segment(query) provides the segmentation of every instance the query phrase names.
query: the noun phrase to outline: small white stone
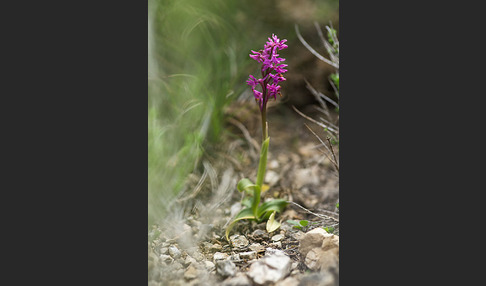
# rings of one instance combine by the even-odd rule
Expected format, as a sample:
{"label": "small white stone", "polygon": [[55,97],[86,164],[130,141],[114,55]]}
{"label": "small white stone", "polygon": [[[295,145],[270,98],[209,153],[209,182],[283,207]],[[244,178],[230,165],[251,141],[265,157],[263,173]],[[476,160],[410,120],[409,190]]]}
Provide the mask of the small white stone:
{"label": "small white stone", "polygon": [[271,243],[270,246],[272,246],[276,248],[280,249],[282,248],[282,244],[279,240],[278,242]]}
{"label": "small white stone", "polygon": [[249,246],[250,251],[251,250],[257,252],[263,252],[265,251],[265,247],[260,244],[256,243],[254,243]]}
{"label": "small white stone", "polygon": [[160,253],[163,254],[167,255],[168,253],[168,247],[163,247],[160,249]]}
{"label": "small white stone", "polygon": [[230,238],[231,244],[235,247],[239,248],[246,247],[249,243],[248,239],[244,236],[243,235],[239,235],[235,234],[237,235],[232,235]]}
{"label": "small white stone", "polygon": [[159,259],[163,262],[167,264],[169,264],[173,262],[174,260],[171,256],[162,254],[162,255],[159,256]]}
{"label": "small white stone", "polygon": [[215,266],[215,264],[213,262],[209,261],[204,261],[205,267],[208,271],[210,271],[214,270]]}
{"label": "small white stone", "polygon": [[221,260],[216,262],[216,267],[217,273],[224,277],[233,276],[236,274],[236,266],[232,261],[228,260]]}
{"label": "small white stone", "polygon": [[322,270],[326,270],[333,267],[338,268],[339,260],[339,236],[327,233],[323,228],[317,228],[308,232],[299,239],[300,243],[299,251],[305,258],[305,263],[308,268],[315,271]]}
{"label": "small white stone", "polygon": [[325,238],[331,237],[334,235],[328,233],[323,229],[319,227],[312,230],[306,233],[299,238],[300,245],[299,248],[299,252],[305,257],[310,250],[317,247],[320,248],[322,245]]}
{"label": "small white stone", "polygon": [[216,252],[215,254],[214,252],[213,259],[215,262],[219,260],[224,260],[228,258],[229,257],[228,254],[219,252]]}
{"label": "small white stone", "polygon": [[174,246],[170,246],[168,249],[169,253],[172,258],[176,259],[180,257],[181,257],[181,253],[179,249],[178,248]]}
{"label": "small white stone", "polygon": [[269,165],[267,165],[269,169],[277,169],[279,167],[279,163],[278,160],[272,160],[267,164]]}
{"label": "small white stone", "polygon": [[284,235],[282,234],[276,234],[278,235],[274,235],[272,238],[272,241],[276,241],[274,242],[282,240],[284,237]]}
{"label": "small white stone", "polygon": [[265,182],[269,184],[267,185],[273,186],[277,183],[280,178],[280,176],[275,171],[269,170],[268,170],[265,176]]}
{"label": "small white stone", "polygon": [[231,260],[234,261],[240,261],[241,259],[240,260],[240,255],[241,254],[237,253],[232,255],[228,258]]}
{"label": "small white stone", "polygon": [[310,168],[308,169],[299,169],[294,171],[293,174],[293,179],[292,181],[296,188],[299,189],[303,187],[305,185],[319,185],[318,169],[314,168]]}
{"label": "small white stone", "polygon": [[280,280],[286,277],[290,273],[291,263],[291,259],[287,256],[281,251],[277,250],[272,250],[267,248],[267,253],[262,259],[258,260],[251,265],[247,275],[256,283],[261,285],[265,285],[275,283]]}
{"label": "small white stone", "polygon": [[270,248],[266,248],[265,255],[265,256],[276,255],[281,256],[285,256],[286,254],[282,250]]}
{"label": "small white stone", "polygon": [[287,277],[287,278],[283,280],[278,282],[275,286],[295,286],[299,285],[299,280],[293,277]]}
{"label": "small white stone", "polygon": [[171,264],[173,269],[176,270],[183,269],[183,268],[182,264],[176,261]]}
{"label": "small white stone", "polygon": [[198,277],[198,272],[196,268],[192,265],[188,267],[184,273],[184,277],[186,280],[190,280],[194,279]]}
{"label": "small white stone", "polygon": [[197,264],[196,258],[195,260],[193,257],[192,257],[188,255],[184,261],[185,266],[186,265]]}
{"label": "small white stone", "polygon": [[252,285],[252,284],[249,278],[243,273],[239,272],[240,273],[237,273],[235,277],[227,278],[227,279],[223,281],[222,286],[239,286],[246,285],[244,286]]}
{"label": "small white stone", "polygon": [[222,246],[220,244],[214,243],[216,244],[211,245],[210,250],[213,251],[217,251],[222,250]]}
{"label": "small white stone", "polygon": [[249,260],[256,259],[257,257],[257,253],[254,251],[251,251],[247,252],[243,252],[239,253],[240,258],[242,259]]}

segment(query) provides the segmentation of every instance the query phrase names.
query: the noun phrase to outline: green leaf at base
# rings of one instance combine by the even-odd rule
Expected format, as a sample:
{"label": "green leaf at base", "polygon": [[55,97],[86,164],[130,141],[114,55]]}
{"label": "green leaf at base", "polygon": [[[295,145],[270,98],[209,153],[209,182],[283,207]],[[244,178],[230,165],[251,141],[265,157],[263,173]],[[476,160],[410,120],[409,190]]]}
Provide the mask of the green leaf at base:
{"label": "green leaf at base", "polygon": [[295,228],[299,229],[303,229],[302,228],[301,224],[297,221],[293,220],[287,220],[286,222],[290,224]]}
{"label": "green leaf at base", "polygon": [[229,242],[229,234],[234,225],[240,220],[247,219],[256,219],[252,212],[251,208],[247,208],[243,209],[238,213],[230,224],[226,229],[226,238]]}
{"label": "green leaf at base", "polygon": [[288,204],[289,203],[285,200],[281,199],[278,199],[274,200],[268,201],[264,203],[258,208],[258,212],[257,212],[259,220],[260,219],[267,219],[270,214],[271,211],[282,212]]}
{"label": "green leaf at base", "polygon": [[300,220],[299,224],[304,227],[308,225],[309,223],[309,221],[307,220]]}

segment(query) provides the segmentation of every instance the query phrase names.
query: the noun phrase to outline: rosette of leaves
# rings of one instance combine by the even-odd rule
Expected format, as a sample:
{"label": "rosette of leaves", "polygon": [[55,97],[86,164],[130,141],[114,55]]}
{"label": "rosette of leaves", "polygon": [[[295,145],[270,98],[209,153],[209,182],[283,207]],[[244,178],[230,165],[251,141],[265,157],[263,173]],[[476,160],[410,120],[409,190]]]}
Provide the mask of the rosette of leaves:
{"label": "rosette of leaves", "polygon": [[266,229],[269,233],[274,231],[280,227],[281,223],[275,220],[275,214],[282,211],[287,206],[288,202],[283,199],[277,199],[265,202],[260,205],[260,197],[264,186],[263,181],[265,173],[268,150],[269,142],[270,138],[268,137],[263,143],[262,145],[256,183],[253,183],[249,178],[244,178],[239,181],[237,185],[237,191],[244,192],[247,197],[242,201],[243,209],[234,217],[232,221],[226,229],[226,237],[228,241],[229,234],[231,230],[238,221],[246,219],[246,220],[250,220],[260,223],[267,220]]}

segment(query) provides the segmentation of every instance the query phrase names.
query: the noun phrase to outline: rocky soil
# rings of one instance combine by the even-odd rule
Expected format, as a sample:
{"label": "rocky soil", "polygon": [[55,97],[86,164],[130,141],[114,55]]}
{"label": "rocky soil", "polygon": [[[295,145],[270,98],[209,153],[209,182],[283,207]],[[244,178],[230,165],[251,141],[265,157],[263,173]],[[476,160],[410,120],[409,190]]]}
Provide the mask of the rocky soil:
{"label": "rocky soil", "polygon": [[[336,205],[339,201],[339,179],[335,168],[319,146],[319,140],[306,128],[305,123],[322,138],[326,138],[320,127],[311,123],[292,110],[282,105],[271,106],[268,115],[270,143],[267,170],[265,181],[271,188],[263,194],[263,201],[281,197],[290,202],[285,211],[275,217],[283,224],[275,232],[267,233],[264,223],[258,224],[245,220],[238,222],[231,232],[229,242],[225,237],[225,228],[235,214],[240,210],[242,195],[236,189],[237,182],[244,177],[255,179],[258,164],[261,135],[259,113],[254,103],[237,102],[227,110],[227,131],[222,137],[223,143],[217,146],[207,146],[201,169],[191,174],[187,188],[171,205],[173,211],[162,223],[153,226],[149,234],[148,251],[148,285],[225,285],[271,285],[280,286],[319,285],[324,286],[339,285],[339,210]],[[288,220],[306,220],[310,222],[305,227],[295,228]],[[319,116],[310,109],[302,111],[311,117]]]}

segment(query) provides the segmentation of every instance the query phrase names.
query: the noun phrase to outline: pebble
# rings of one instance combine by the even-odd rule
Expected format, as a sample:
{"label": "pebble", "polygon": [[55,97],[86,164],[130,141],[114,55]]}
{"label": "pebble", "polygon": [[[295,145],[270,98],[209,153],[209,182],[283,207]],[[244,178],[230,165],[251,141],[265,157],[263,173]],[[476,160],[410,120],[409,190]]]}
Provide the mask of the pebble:
{"label": "pebble", "polygon": [[254,243],[249,246],[250,251],[251,250],[257,252],[263,252],[265,251],[265,247],[258,243]]}
{"label": "pebble", "polygon": [[283,251],[271,249],[267,248],[266,255],[261,259],[251,264],[248,275],[256,284],[265,285],[271,284],[283,279],[290,273],[291,263],[291,259],[283,253]]}
{"label": "pebble", "polygon": [[318,152],[315,147],[315,144],[311,143],[306,144],[298,148],[298,152],[303,156],[306,157],[310,157],[314,154]]}
{"label": "pebble", "polygon": [[216,262],[216,269],[217,273],[221,275],[223,277],[234,276],[236,273],[236,266],[232,261],[228,260],[221,260]]}
{"label": "pebble", "polygon": [[210,243],[205,241],[201,243],[201,246],[204,251],[209,252],[213,244]]}
{"label": "pebble", "polygon": [[249,243],[248,239],[245,236],[241,235],[234,235],[230,237],[231,244],[235,247],[240,248],[246,247]]}
{"label": "pebble", "polygon": [[299,252],[305,257],[310,250],[314,248],[321,247],[324,239],[333,236],[333,235],[328,233],[322,228],[318,227],[310,231],[299,237],[299,241],[300,245],[299,248]]}
{"label": "pebble", "polygon": [[310,250],[305,258],[305,263],[308,268],[316,271],[323,270],[327,270],[331,268],[339,268],[339,248],[334,248],[327,250],[323,250],[320,248],[316,248],[311,250]]}
{"label": "pebble", "polygon": [[165,264],[169,264],[173,262],[174,260],[171,256],[162,254],[162,255],[159,256],[159,257],[161,261],[167,263]]}
{"label": "pebble", "polygon": [[301,273],[301,271],[299,269],[295,269],[291,271],[290,276],[295,276]]}
{"label": "pebble", "polygon": [[254,251],[251,251],[247,252],[243,252],[239,253],[240,258],[242,259],[249,260],[256,259],[257,257],[257,253]]}
{"label": "pebble", "polygon": [[222,246],[220,244],[214,243],[216,244],[211,245],[210,250],[213,251],[218,251],[222,250]]}
{"label": "pebble", "polygon": [[280,248],[281,250],[282,246],[282,244],[279,240],[278,242],[270,243],[270,245],[276,248]]}
{"label": "pebble", "polygon": [[183,269],[178,269],[180,270],[175,271],[175,276],[178,277],[183,277],[184,271]]}
{"label": "pebble", "polygon": [[315,228],[301,237],[299,241],[300,242],[299,251],[304,258],[305,265],[310,269],[316,271],[323,271],[332,268],[339,268],[339,236],[327,233],[323,228]]}
{"label": "pebble", "polygon": [[299,189],[303,187],[305,185],[319,185],[319,179],[317,171],[319,171],[315,168],[310,168],[308,169],[299,169],[294,171],[292,181],[296,188]]}
{"label": "pebble", "polygon": [[252,234],[253,237],[257,239],[261,239],[266,237],[267,235],[268,234],[264,231],[260,229],[256,229]]}
{"label": "pebble", "polygon": [[178,248],[174,246],[170,246],[168,249],[169,253],[172,258],[176,259],[181,257],[181,253],[179,249]]}
{"label": "pebble", "polygon": [[213,262],[209,261],[204,261],[205,268],[210,272],[210,271],[214,270],[215,266],[215,264]]}
{"label": "pebble", "polygon": [[186,259],[184,261],[184,265],[189,266],[187,265],[195,264],[193,265],[197,264],[196,258],[195,260],[193,257],[192,257],[188,255],[187,255]]}
{"label": "pebble", "polygon": [[166,247],[167,249],[170,245],[170,243],[165,242],[161,244],[161,247]]}
{"label": "pebble", "polygon": [[[274,285],[277,286],[296,286],[300,285],[298,280],[296,278],[292,277],[287,277],[287,278],[281,281]],[[313,284],[302,284],[305,285],[315,285]]]}
{"label": "pebble", "polygon": [[230,260],[235,261],[239,261],[241,260],[240,255],[240,253],[236,253],[230,256]]}
{"label": "pebble", "polygon": [[216,252],[215,254],[214,252],[213,259],[215,262],[219,260],[224,260],[228,258],[229,257],[228,254],[219,252]]}
{"label": "pebble", "polygon": [[[167,239],[166,241],[166,245],[167,247],[172,244],[176,243],[176,240],[172,238],[171,239]],[[163,247],[165,246],[163,245],[162,245]]]}
{"label": "pebble", "polygon": [[251,286],[252,284],[251,280],[245,274],[240,272],[234,277],[228,278],[227,279],[223,281],[222,286]]}
{"label": "pebble", "polygon": [[299,285],[328,286],[333,286],[337,284],[334,277],[331,273],[327,272],[317,272],[319,273],[314,273],[309,275],[303,276],[301,280]]}
{"label": "pebble", "polygon": [[182,264],[176,261],[175,261],[171,264],[172,268],[172,269],[177,270],[179,270],[184,268]]}
{"label": "pebble", "polygon": [[194,279],[198,277],[198,272],[197,270],[194,266],[190,265],[184,273],[184,277],[186,280],[190,280]]}
{"label": "pebble", "polygon": [[279,167],[279,163],[278,160],[272,160],[267,164],[269,165],[267,165],[269,169],[277,169]]}
{"label": "pebble", "polygon": [[285,237],[284,236],[283,234],[278,234],[276,235],[275,235],[271,238],[273,239],[271,240],[276,242],[281,240]]}
{"label": "pebble", "polygon": [[268,183],[269,186],[273,186],[277,183],[280,178],[278,174],[274,171],[270,170],[268,170],[265,177],[265,182]]}
{"label": "pebble", "polygon": [[195,260],[197,261],[201,261],[205,259],[204,255],[200,252],[198,251],[196,251],[191,254],[193,258],[197,259]]}
{"label": "pebble", "polygon": [[168,247],[163,247],[160,249],[160,253],[162,254],[166,254],[164,255],[168,254]]}
{"label": "pebble", "polygon": [[266,248],[265,252],[265,256],[276,255],[281,255],[279,256],[286,255],[282,250],[270,248]]}
{"label": "pebble", "polygon": [[294,240],[300,240],[300,239],[304,234],[304,232],[299,230],[296,232],[294,232],[290,234],[291,238]]}

